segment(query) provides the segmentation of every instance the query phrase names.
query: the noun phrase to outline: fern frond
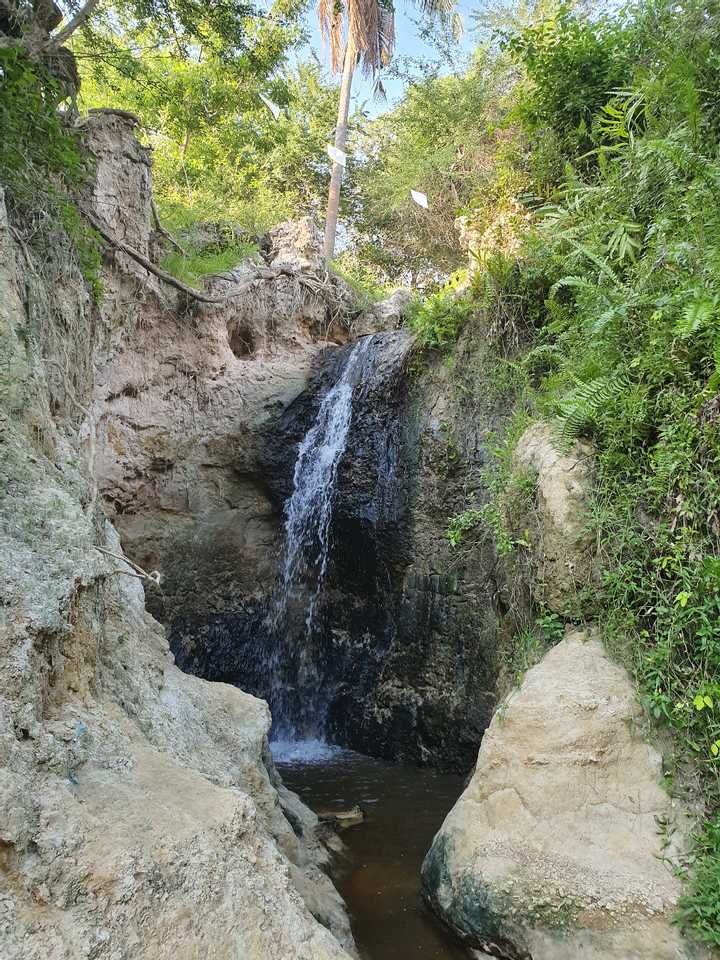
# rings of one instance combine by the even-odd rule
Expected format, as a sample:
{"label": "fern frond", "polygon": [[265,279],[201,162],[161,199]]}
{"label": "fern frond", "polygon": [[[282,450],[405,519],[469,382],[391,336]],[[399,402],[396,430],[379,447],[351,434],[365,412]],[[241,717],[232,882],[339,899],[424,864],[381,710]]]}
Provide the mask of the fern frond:
{"label": "fern frond", "polygon": [[686,338],[699,331],[709,326],[714,318],[717,308],[717,300],[706,297],[701,297],[686,305],[679,320],[675,325],[674,332],[679,336]]}
{"label": "fern frond", "polygon": [[591,250],[585,246],[567,237],[567,242],[575,249],[586,257],[597,266],[601,273],[610,278],[617,287],[623,287],[617,276],[607,263]]}
{"label": "fern frond", "polygon": [[623,316],[624,311],[616,306],[612,305],[595,319],[589,328],[590,333],[593,337],[598,334],[614,320]]}
{"label": "fern frond", "polygon": [[610,376],[597,378],[587,383],[579,384],[562,402],[559,418],[560,422],[560,445],[565,450],[576,440],[587,432],[590,427],[596,423],[599,413],[605,407],[630,385],[626,374],[617,373]]}
{"label": "fern frond", "polygon": [[597,285],[580,276],[566,276],[557,281],[550,289],[549,294],[549,299],[554,299],[557,293],[560,289],[567,288],[596,289]]}
{"label": "fern frond", "polygon": [[536,377],[541,376],[550,371],[558,368],[562,362],[562,354],[556,345],[544,343],[535,347],[527,353],[521,361],[523,369]]}

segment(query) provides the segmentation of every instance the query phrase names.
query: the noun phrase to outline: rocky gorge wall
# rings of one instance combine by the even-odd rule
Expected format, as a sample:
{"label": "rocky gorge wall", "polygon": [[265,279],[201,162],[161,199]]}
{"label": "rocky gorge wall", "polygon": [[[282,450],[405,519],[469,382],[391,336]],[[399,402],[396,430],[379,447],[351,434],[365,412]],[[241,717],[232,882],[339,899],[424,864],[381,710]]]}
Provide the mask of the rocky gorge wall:
{"label": "rocky gorge wall", "polygon": [[[187,350],[208,336],[176,298],[170,297],[126,254],[109,253],[103,268],[104,296],[99,306],[92,301],[63,233],[57,233],[42,263],[22,242],[0,199],[0,769],[0,954],[7,959],[221,957],[265,960],[269,957],[340,960],[354,952],[345,908],[324,872],[328,855],[315,837],[316,818],[278,782],[266,745],[270,721],[267,705],[231,686],[198,680],[175,667],[162,626],[145,610],[144,580],[124,558],[125,546],[104,513],[102,495],[116,489],[114,516],[132,542],[131,485],[138,497],[168,481],[170,455],[161,412],[181,407],[186,435],[193,420],[188,411],[204,358]],[[118,229],[135,248],[149,250],[149,164],[126,116],[102,112],[84,122],[87,147],[96,157],[96,177],[85,203],[111,229]],[[150,564],[162,552],[165,533],[176,536],[189,518],[175,481],[152,507],[171,521],[155,539],[157,553],[141,557]],[[194,459],[205,503],[225,509],[232,496],[209,452]],[[213,371],[225,392],[214,410],[221,410],[231,391],[221,369],[232,362],[231,332],[217,327],[211,350],[219,359]],[[148,377],[163,393],[159,424],[129,406],[141,396]],[[122,365],[134,338],[144,351],[145,367],[134,352],[132,370]],[[140,458],[125,474],[129,450]],[[190,393],[178,400],[178,382]]]}
{"label": "rocky gorge wall", "polygon": [[[340,465],[334,522],[336,542],[342,544],[330,573],[323,615],[334,653],[345,651],[349,666],[337,684],[337,698],[330,712],[331,729],[340,740],[372,754],[466,771],[471,765],[495,703],[497,627],[493,598],[497,588],[494,546],[488,538],[474,554],[458,561],[445,536],[449,516],[462,510],[468,498],[485,498],[482,474],[491,437],[503,420],[497,400],[480,391],[472,402],[460,389],[458,377],[440,358],[422,360],[407,330],[376,337],[373,372],[356,402],[347,453]],[[460,348],[465,369],[477,371],[474,343],[468,339]],[[299,412],[292,408],[287,419],[296,420]]]}
{"label": "rocky gorge wall", "polygon": [[422,868],[423,889],[431,908],[469,947],[506,960],[615,960],[692,960],[716,955],[682,934],[675,921],[682,891],[681,876],[692,845],[692,832],[702,811],[694,806],[680,774],[666,778],[667,744],[659,740],[638,700],[635,684],[624,667],[610,658],[597,627],[588,621],[587,596],[597,576],[596,546],[587,522],[596,471],[593,444],[579,440],[562,450],[552,423],[538,421],[527,428],[515,444],[511,477],[532,479],[532,495],[521,516],[504,518],[523,532],[522,559],[506,563],[506,577],[525,581],[514,585],[515,597],[566,618],[565,633],[501,700],[483,739],[471,778],[434,839]]}
{"label": "rocky gorge wall", "polygon": [[[328,705],[326,733],[333,739],[373,755],[463,770],[470,768],[494,707],[497,669],[496,556],[490,537],[470,555],[457,559],[445,536],[449,516],[463,509],[469,497],[481,502],[487,497],[482,475],[492,440],[505,418],[502,397],[484,388],[482,366],[472,335],[461,343],[463,377],[440,358],[420,358],[412,334],[405,328],[371,335],[363,377],[355,392],[347,448],[339,463],[332,518],[330,563],[317,610],[313,637],[306,636],[303,612],[299,610],[288,647],[319,664]],[[265,619],[273,594],[244,594],[189,635],[174,629],[172,643],[182,666],[198,675],[230,680],[272,699],[267,670],[273,643]],[[339,375],[350,347],[327,350],[305,389],[265,422],[258,433],[256,469],[279,518],[291,492],[297,447],[314,422],[321,400]],[[284,683],[303,689],[290,667]],[[467,376],[480,380],[480,389],[469,389]],[[398,316],[382,317],[396,326]],[[251,572],[254,558],[245,553]]]}
{"label": "rocky gorge wall", "polygon": [[[105,256],[103,301],[94,304],[62,235],[42,266],[28,251],[0,205],[0,946],[9,959],[222,957],[321,960],[353,955],[345,909],[325,874],[327,853],[316,837],[317,819],[279,782],[268,752],[268,705],[240,688],[262,693],[267,662],[254,675],[247,651],[263,647],[282,543],[283,506],[291,489],[297,448],[358,334],[371,335],[367,373],[354,398],[348,444],[339,466],[332,531],[335,547],[318,615],[317,655],[330,693],[327,729],[341,741],[382,756],[475,771],[428,853],[422,877],[428,901],[470,949],[509,959],[682,960],[702,956],[671,924],[681,887],[672,870],[691,830],[693,811],[664,791],[661,749],[649,740],[628,674],[610,661],[593,628],[571,629],[495,708],[509,600],[522,595],[571,620],[578,591],[593,583],[595,560],[584,519],[594,474],[592,448],[582,443],[560,453],[549,424],[534,424],[517,443],[513,468],[532,475],[532,517],[521,520],[527,564],[503,569],[489,533],[464,551],[452,551],[445,535],[448,517],[488,500],[486,469],[510,411],[487,366],[481,329],[467,326],[451,359],[419,356],[412,337],[397,325],[401,303],[358,318],[347,286],[325,273],[312,225],[283,226],[255,258],[206,283],[222,306],[171,295],[123,252]],[[152,259],[157,242],[150,229],[150,166],[127,117],[109,112],[85,120],[86,143],[96,159],[96,176],[86,201],[110,230]],[[161,621],[170,631],[177,669]]]}
{"label": "rocky gorge wall", "polygon": [[[466,336],[455,371],[440,358],[420,358],[410,333],[398,328],[408,296],[400,292],[360,317],[347,284],[325,272],[319,234],[308,220],[275,229],[256,256],[206,283],[206,294],[226,298],[222,305],[175,300],[125,254],[114,254],[124,273],[124,285],[107,284],[102,310],[109,334],[96,363],[91,406],[98,490],[128,557],[144,570],[161,574],[161,589],[146,580],[148,609],[169,629],[171,647],[182,669],[207,679],[226,681],[270,699],[268,665],[273,641],[267,627],[283,544],[283,507],[291,491],[297,450],[355,337],[373,335],[368,371],[356,397],[348,447],[340,464],[331,537],[335,545],[320,606],[313,656],[321,664],[330,694],[328,733],[339,741],[375,755],[468,770],[496,702],[496,561],[491,539],[459,563],[445,537],[448,516],[485,497],[481,474],[491,440],[506,415],[501,401],[484,382],[475,338]],[[93,140],[104,197],[94,199],[109,226],[147,256],[157,242],[150,229],[149,169],[146,155],[133,140],[127,144],[123,167],[107,130]],[[296,641],[287,648],[304,651],[308,641],[298,620]],[[109,113],[105,127],[128,123]],[[462,369],[478,380],[469,386],[457,372]]]}

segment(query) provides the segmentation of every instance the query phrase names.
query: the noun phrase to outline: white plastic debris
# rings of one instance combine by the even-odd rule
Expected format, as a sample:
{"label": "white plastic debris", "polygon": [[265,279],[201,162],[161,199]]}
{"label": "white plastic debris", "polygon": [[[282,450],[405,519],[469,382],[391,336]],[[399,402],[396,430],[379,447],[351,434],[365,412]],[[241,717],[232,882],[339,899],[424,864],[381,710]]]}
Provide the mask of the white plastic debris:
{"label": "white plastic debris", "polygon": [[411,189],[410,193],[412,198],[417,204],[425,209],[428,209],[428,198],[424,193]]}
{"label": "white plastic debris", "polygon": [[335,146],[328,144],[326,148],[328,155],[332,161],[342,166],[346,166],[347,158],[347,154]]}
{"label": "white plastic debris", "polygon": [[274,119],[277,120],[281,112],[280,107],[272,101],[261,92],[259,92],[259,96],[262,101],[272,114]]}

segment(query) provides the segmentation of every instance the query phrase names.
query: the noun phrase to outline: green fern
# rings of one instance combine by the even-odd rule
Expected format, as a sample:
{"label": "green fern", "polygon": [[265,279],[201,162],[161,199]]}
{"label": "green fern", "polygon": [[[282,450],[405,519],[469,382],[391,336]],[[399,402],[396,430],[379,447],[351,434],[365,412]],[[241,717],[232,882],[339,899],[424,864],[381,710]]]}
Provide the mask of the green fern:
{"label": "green fern", "polygon": [[537,378],[545,375],[550,371],[558,369],[562,362],[563,357],[562,352],[556,344],[540,344],[529,351],[524,357],[521,362],[523,369],[532,376]]}
{"label": "green fern", "polygon": [[608,254],[621,264],[628,260],[635,260],[642,247],[640,236],[642,229],[641,224],[629,221],[624,221],[617,224],[608,241]]}
{"label": "green fern", "polygon": [[682,338],[686,338],[710,326],[715,317],[717,309],[717,299],[702,296],[686,305],[680,318],[675,325],[674,332]]}
{"label": "green fern", "polygon": [[558,291],[565,288],[573,288],[597,291],[597,284],[579,276],[571,276],[564,277],[559,280],[550,288],[549,295],[549,299],[554,299]]}
{"label": "green fern", "polygon": [[577,242],[568,235],[570,231],[566,231],[562,236],[563,238],[571,247],[591,261],[597,267],[601,274],[605,276],[612,281],[615,286],[622,288],[622,284],[615,273],[606,261],[600,258],[595,252],[585,245]]}
{"label": "green fern", "polygon": [[581,383],[563,399],[559,413],[560,427],[560,446],[565,450],[576,440],[587,433],[589,428],[595,424],[601,411],[629,386],[629,382],[625,374],[617,373],[613,375],[597,378],[587,383]]}
{"label": "green fern", "polygon": [[594,337],[600,333],[613,322],[622,319],[626,316],[627,310],[622,306],[610,305],[608,309],[599,314],[589,325],[589,333]]}

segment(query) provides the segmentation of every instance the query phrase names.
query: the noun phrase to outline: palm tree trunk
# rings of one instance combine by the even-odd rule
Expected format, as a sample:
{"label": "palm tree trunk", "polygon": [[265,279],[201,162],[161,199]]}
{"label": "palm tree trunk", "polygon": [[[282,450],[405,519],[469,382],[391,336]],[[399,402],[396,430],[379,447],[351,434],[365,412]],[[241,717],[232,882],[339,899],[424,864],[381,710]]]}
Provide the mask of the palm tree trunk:
{"label": "palm tree trunk", "polygon": [[[338,109],[338,115],[335,136],[335,147],[345,152],[346,145],[349,109],[353,75],[357,58],[357,52],[352,37],[349,37],[346,46]],[[335,244],[341,183],[342,179],[343,168],[341,164],[333,162],[328,199],[324,246],[325,258],[328,264],[333,257]]]}

